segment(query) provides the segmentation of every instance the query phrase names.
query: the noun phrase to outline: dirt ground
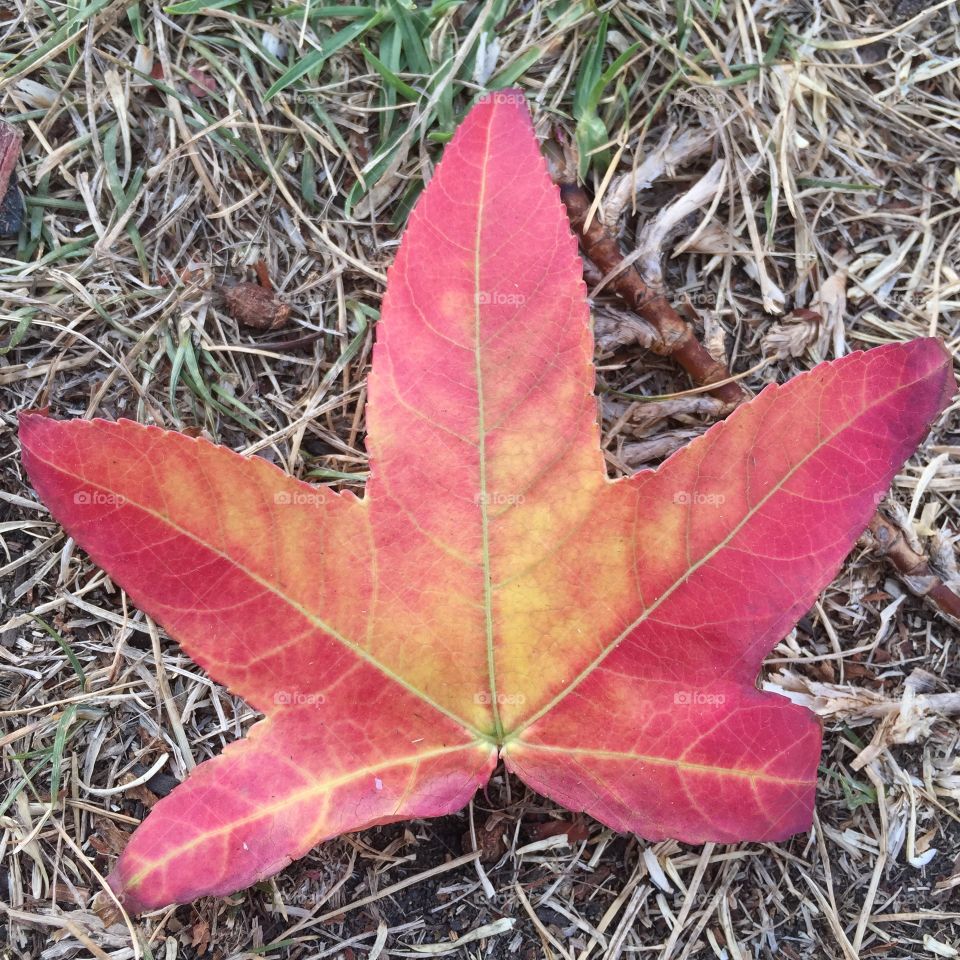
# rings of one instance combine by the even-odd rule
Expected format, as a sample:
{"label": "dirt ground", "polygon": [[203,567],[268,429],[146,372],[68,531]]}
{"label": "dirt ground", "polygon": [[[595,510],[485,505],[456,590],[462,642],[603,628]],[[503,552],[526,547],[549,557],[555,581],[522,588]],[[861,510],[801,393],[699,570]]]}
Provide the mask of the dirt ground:
{"label": "dirt ground", "polygon": [[[813,829],[787,843],[691,846],[623,836],[543,800],[501,771],[462,814],[375,829],[326,843],[273,879],[241,893],[127,919],[109,908],[102,881],[135,824],[197,763],[242,735],[258,714],[212,682],[99,571],[39,505],[19,463],[16,411],[48,404],[56,417],[124,417],[205,434],[237,451],[262,454],[300,477],[363,491],[365,380],[384,278],[406,216],[456,123],[480,91],[516,84],[527,94],[540,136],[580,153],[582,181],[629,256],[695,313],[699,334],[751,392],[853,350],[935,333],[955,352],[960,341],[960,7],[954,2],[699,2],[385,2],[353,8],[189,0],[165,7],[136,0],[13,1],[0,8],[1,115],[24,134],[18,177],[27,206],[21,230],[0,242],[0,831],[0,932],[3,958],[355,958],[445,956],[469,958],[887,958],[960,956],[960,666],[957,629],[863,542],[797,629],[773,651],[761,678],[823,716],[824,746]],[[717,407],[668,360],[645,349],[649,333],[588,267],[596,329],[600,413],[611,476],[654,465],[717,419]],[[960,415],[951,407],[896,479],[884,509],[947,584],[960,589],[955,550],[960,484]],[[290,311],[283,327],[263,331],[238,322],[229,285],[255,279],[257,263]]]}

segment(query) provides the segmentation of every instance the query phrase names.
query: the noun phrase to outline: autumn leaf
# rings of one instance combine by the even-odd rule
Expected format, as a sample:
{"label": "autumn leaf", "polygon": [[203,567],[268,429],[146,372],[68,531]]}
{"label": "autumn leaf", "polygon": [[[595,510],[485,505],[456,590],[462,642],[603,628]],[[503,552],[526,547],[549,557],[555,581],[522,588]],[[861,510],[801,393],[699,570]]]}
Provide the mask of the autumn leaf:
{"label": "autumn leaf", "polygon": [[761,660],[830,582],[891,480],[955,389],[948,357],[936,340],[922,340],[847,356],[763,393],[656,469],[614,483],[605,477],[593,390],[592,337],[577,247],[541,158],[521,95],[509,92],[489,96],[464,121],[412,215],[389,279],[377,335],[366,410],[371,473],[363,499],[300,482],[267,463],[197,439],[125,421],[55,421],[33,412],[20,420],[24,463],[40,498],[90,556],[209,673],[267,716],[244,738],[200,766],[147,816],[109,879],[132,911],[235,891],[277,871],[325,838],[383,822],[455,812],[486,782],[499,759],[537,791],[620,830],[690,841],[778,840],[809,827],[821,735],[813,714],[755,686]]}

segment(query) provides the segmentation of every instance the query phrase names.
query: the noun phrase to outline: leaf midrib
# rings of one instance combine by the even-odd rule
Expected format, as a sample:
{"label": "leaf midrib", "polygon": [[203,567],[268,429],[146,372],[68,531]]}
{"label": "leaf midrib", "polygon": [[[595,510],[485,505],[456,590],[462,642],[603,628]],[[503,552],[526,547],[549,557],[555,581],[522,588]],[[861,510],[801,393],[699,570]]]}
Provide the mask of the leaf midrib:
{"label": "leaf midrib", "polygon": [[477,398],[478,463],[480,495],[481,535],[484,627],[490,703],[494,725],[494,739],[498,744],[504,740],[504,730],[498,702],[496,679],[495,630],[493,614],[493,584],[490,545],[490,521],[487,497],[487,463],[485,410],[481,344],[480,278],[481,272],[481,246],[490,144],[491,121],[487,121],[480,173],[480,189],[477,205],[477,221],[475,230],[473,267],[474,337],[473,350]]}
{"label": "leaf midrib", "polygon": [[646,763],[657,766],[671,766],[683,771],[697,774],[735,777],[755,781],[802,786],[810,786],[816,784],[816,777],[806,778],[794,778],[784,777],[753,768],[729,767],[698,763],[678,758],[594,748],[580,748],[537,743],[530,741],[523,741],[523,749],[572,756],[587,756],[594,759]]}

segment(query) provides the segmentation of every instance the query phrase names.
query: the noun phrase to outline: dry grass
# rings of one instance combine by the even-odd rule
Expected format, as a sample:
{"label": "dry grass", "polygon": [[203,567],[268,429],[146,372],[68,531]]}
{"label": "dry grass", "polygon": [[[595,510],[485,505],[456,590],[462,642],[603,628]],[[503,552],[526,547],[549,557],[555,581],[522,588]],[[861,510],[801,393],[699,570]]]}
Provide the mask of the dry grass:
{"label": "dry grass", "polygon": [[[202,429],[231,448],[265,455],[300,475],[362,488],[364,383],[377,307],[405,214],[453,126],[478,89],[519,80],[536,110],[539,128],[595,151],[583,161],[588,186],[609,202],[597,214],[620,222],[626,249],[673,251],[664,280],[699,310],[708,344],[723,346],[751,390],[851,349],[938,332],[954,349],[960,341],[960,94],[957,4],[745,3],[609,4],[606,36],[591,3],[438,3],[415,14],[401,0],[345,17],[311,5],[265,12],[265,4],[185,2],[166,10],[144,2],[11,3],[0,14],[3,115],[23,129],[27,221],[17,241],[0,244],[0,605],[0,712],[4,724],[0,911],[10,957],[378,957],[444,954],[466,957],[883,957],[960,956],[960,772],[956,694],[960,684],[956,630],[913,598],[864,551],[857,552],[795,633],[773,652],[767,679],[821,710],[827,727],[814,829],[784,845],[651,845],[565,813],[499,775],[462,815],[368,831],[321,846],[274,880],[232,897],[159,912],[128,925],[93,906],[123,836],[193,764],[217,752],[256,719],[251,710],[208,680],[93,567],[35,501],[19,464],[14,419],[19,408],[50,404],[58,416],[126,416],[171,427]],[[628,317],[602,292],[596,295],[606,448],[612,472],[652,462],[712,422],[710,401],[635,402],[629,395],[667,395],[689,386],[668,363],[643,352]],[[960,475],[957,413],[949,413],[895,482],[906,525],[952,577]],[[262,258],[291,311],[291,327],[265,334],[238,328],[215,290]],[[686,130],[703,145],[637,194],[624,175]],[[649,224],[668,201],[682,196],[719,160],[722,186],[652,241]],[[265,94],[290,66],[323,48],[330,56],[267,102]],[[215,81],[215,93],[197,100],[185,82],[189,68],[202,66]],[[592,113],[591,77],[625,53]],[[311,344],[284,350],[268,344],[317,332]],[[823,324],[792,310],[813,307]],[[337,32],[365,24],[359,38]]]}

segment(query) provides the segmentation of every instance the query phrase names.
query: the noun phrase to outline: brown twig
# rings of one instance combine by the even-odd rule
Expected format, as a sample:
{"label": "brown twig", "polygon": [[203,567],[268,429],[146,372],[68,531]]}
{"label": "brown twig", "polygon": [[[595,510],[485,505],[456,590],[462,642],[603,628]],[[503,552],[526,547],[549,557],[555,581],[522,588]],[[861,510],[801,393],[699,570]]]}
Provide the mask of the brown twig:
{"label": "brown twig", "polygon": [[[609,234],[596,217],[587,227],[591,201],[580,185],[557,178],[561,196],[584,253],[604,274],[611,277],[609,284],[616,294],[657,330],[663,343],[650,346],[652,350],[675,359],[697,385],[705,386],[732,377],[727,367],[713,359],[696,337],[693,326],[671,307],[663,295],[651,289],[632,266],[623,267],[625,259],[615,238]],[[931,568],[926,558],[912,549],[901,532],[879,511],[871,521],[865,537],[869,536],[876,551],[888,561],[912,593],[926,600],[951,622],[960,625],[960,596],[953,592]],[[736,382],[726,382],[710,392],[725,404],[720,416],[725,416],[748,397]]]}
{"label": "brown twig", "polygon": [[[662,343],[651,348],[664,355],[672,357],[691,377],[697,385],[709,385],[718,381],[730,381],[731,373],[725,365],[713,359],[697,338],[691,325],[671,306],[663,295],[650,289],[632,266],[623,267],[624,259],[616,239],[609,234],[596,217],[587,227],[586,222],[590,208],[590,199],[582,188],[572,183],[560,183],[560,192],[572,225],[578,236],[585,255],[606,275],[611,275],[609,285],[634,311],[650,323],[659,333]],[[710,392],[728,406],[727,413],[748,398],[737,382],[726,382]]]}
{"label": "brown twig", "polygon": [[956,624],[960,626],[960,597],[949,588],[931,568],[927,558],[913,549],[900,529],[879,511],[871,520],[863,539],[877,554],[885,558],[895,568],[903,582],[913,594],[926,600],[942,614]]}

